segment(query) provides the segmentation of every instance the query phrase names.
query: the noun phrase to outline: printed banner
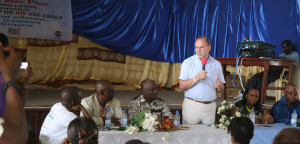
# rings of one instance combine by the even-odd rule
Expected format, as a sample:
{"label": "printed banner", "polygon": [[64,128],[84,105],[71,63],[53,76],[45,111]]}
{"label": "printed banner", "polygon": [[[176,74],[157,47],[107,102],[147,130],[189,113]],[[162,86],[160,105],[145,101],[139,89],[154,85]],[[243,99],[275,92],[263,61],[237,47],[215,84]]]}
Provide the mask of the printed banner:
{"label": "printed banner", "polygon": [[72,38],[72,28],[73,26],[72,21],[71,0],[0,0],[0,32],[5,34],[9,37],[21,37],[32,38],[49,39],[66,41],[70,41]]}

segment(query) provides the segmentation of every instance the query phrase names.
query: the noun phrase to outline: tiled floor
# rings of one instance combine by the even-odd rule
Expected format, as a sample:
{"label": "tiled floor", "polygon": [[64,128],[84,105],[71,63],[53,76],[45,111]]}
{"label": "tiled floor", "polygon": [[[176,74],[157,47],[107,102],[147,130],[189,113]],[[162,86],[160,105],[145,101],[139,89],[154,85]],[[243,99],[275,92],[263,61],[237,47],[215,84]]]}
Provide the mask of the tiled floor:
{"label": "tiled floor", "polygon": [[[34,89],[30,89],[28,92],[28,96],[26,104],[26,107],[50,107],[54,104],[60,101],[60,95],[61,91],[59,90],[48,90]],[[173,109],[181,109],[183,100],[184,98],[184,93],[182,92],[166,91],[160,91],[158,95],[158,97],[166,101],[170,108]],[[140,94],[140,91],[128,91],[122,90],[124,91],[115,91],[115,98],[117,98],[121,103],[122,107],[127,108],[128,104],[132,98]],[[86,97],[94,93],[94,91],[84,90],[83,93],[83,97]],[[266,103],[266,108],[270,109],[274,102],[274,100],[267,100]],[[223,98],[217,98],[216,102],[218,106],[223,100]],[[227,101],[229,102],[233,102],[236,101],[232,98],[228,98]]]}

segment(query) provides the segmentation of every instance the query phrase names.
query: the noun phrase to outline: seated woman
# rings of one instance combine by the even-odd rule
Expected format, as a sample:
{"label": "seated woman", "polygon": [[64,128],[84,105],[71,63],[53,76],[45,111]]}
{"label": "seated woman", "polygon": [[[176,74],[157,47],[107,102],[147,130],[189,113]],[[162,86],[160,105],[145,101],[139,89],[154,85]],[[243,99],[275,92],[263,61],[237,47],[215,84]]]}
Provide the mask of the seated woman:
{"label": "seated woman", "polygon": [[255,123],[273,123],[274,121],[273,117],[270,114],[264,115],[264,112],[259,100],[260,99],[259,90],[256,88],[249,88],[249,89],[245,91],[243,95],[243,99],[235,103],[235,105],[239,110],[240,111],[242,116],[250,118],[249,117],[252,108],[254,110],[256,116],[255,119]]}

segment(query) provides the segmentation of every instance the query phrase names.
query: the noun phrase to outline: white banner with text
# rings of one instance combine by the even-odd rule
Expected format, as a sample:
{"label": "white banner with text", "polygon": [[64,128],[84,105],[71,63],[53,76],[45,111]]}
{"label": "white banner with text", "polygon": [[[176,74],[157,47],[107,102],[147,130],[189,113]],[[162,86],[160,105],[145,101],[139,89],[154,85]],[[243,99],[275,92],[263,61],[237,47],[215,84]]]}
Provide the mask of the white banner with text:
{"label": "white banner with text", "polygon": [[5,34],[9,37],[20,37],[31,38],[50,39],[55,40],[70,41],[72,38],[72,28],[73,26],[72,21],[71,0],[0,0],[0,32]]}

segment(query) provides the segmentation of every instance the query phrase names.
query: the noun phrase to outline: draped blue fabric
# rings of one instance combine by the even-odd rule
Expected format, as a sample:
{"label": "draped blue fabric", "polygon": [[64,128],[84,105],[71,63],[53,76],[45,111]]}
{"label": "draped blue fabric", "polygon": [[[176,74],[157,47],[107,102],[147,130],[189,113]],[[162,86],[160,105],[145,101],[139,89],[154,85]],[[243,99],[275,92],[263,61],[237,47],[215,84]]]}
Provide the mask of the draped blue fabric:
{"label": "draped blue fabric", "polygon": [[299,0],[72,0],[73,24],[73,32],[81,35],[101,45],[121,53],[157,61],[172,62],[181,62],[195,53],[194,46],[195,39],[200,36],[206,36],[211,40],[212,48],[210,55],[217,57],[235,57],[237,50],[237,41],[243,41],[245,36],[249,39],[264,41],[270,44],[277,46],[274,50],[277,54],[282,53],[281,42],[286,39],[290,39],[294,44],[295,49],[300,49]]}

